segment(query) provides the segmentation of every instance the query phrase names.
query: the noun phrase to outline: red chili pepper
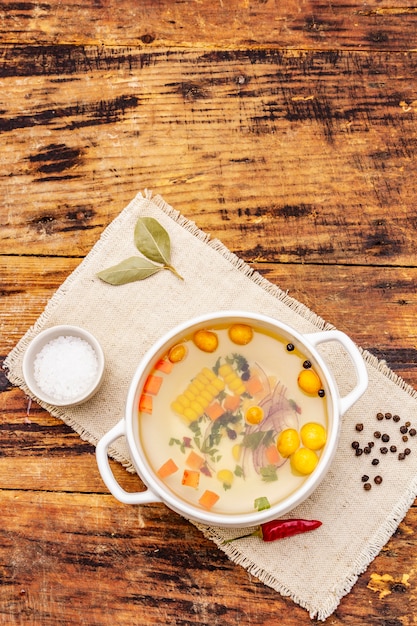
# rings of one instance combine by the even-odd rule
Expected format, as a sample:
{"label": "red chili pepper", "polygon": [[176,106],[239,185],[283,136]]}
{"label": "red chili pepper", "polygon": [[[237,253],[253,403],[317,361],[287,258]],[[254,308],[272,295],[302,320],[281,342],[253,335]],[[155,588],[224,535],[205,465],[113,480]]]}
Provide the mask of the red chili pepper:
{"label": "red chili pepper", "polygon": [[316,529],[322,525],[322,522],[317,520],[291,519],[284,520],[273,520],[261,524],[257,530],[250,534],[234,538],[226,541],[226,543],[246,537],[254,536],[258,536],[266,542],[271,542],[280,539],[289,537]]}

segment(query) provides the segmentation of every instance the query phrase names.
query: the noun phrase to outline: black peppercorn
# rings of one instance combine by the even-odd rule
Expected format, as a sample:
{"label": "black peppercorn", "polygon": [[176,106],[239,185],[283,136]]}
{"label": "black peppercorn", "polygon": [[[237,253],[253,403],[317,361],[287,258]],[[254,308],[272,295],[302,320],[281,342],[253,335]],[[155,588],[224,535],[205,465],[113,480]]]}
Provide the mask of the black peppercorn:
{"label": "black peppercorn", "polygon": [[393,421],[395,422],[399,422],[401,418],[400,417],[400,416],[396,414],[396,415],[393,416]]}
{"label": "black peppercorn", "polygon": [[371,452],[371,448],[367,446],[366,445],[363,449],[364,454],[370,454]]}
{"label": "black peppercorn", "polygon": [[390,451],[394,453],[397,451],[397,447],[395,445],[391,445],[390,447]]}
{"label": "black peppercorn", "polygon": [[403,453],[399,453],[398,455],[398,459],[400,460],[404,460],[406,455]]}
{"label": "black peppercorn", "polygon": [[409,448],[405,448],[404,450],[404,454],[408,456],[411,452],[411,449]]}
{"label": "black peppercorn", "polygon": [[376,466],[377,465],[379,464],[379,459],[375,458],[372,461],[372,465]]}
{"label": "black peppercorn", "polygon": [[381,447],[380,450],[381,454],[387,454],[388,452],[388,448],[386,447]]}
{"label": "black peppercorn", "polygon": [[381,434],[380,431],[375,431],[374,433],[374,437],[378,439],[381,438]]}
{"label": "black peppercorn", "polygon": [[392,418],[392,413],[388,412],[386,413],[385,414],[385,418],[388,420]]}
{"label": "black peppercorn", "polygon": [[384,416],[380,411],[376,416],[377,420],[381,421],[384,417]]}
{"label": "black peppercorn", "polygon": [[361,456],[363,452],[363,450],[362,449],[358,447],[355,451],[356,456]]}
{"label": "black peppercorn", "polygon": [[288,343],[286,347],[288,352],[294,351],[295,348],[293,344],[292,343]]}
{"label": "black peppercorn", "polygon": [[408,432],[408,427],[405,425],[404,425],[400,427],[400,431],[403,435],[404,434]]}
{"label": "black peppercorn", "polygon": [[320,389],[318,392],[318,396],[320,397],[324,397],[325,395],[325,391],[324,389]]}
{"label": "black peppercorn", "polygon": [[383,442],[387,443],[390,439],[389,435],[387,434],[383,434],[381,438]]}
{"label": "black peppercorn", "polygon": [[363,483],[364,482],[367,482],[369,480],[369,476],[367,475],[363,475],[361,479]]}
{"label": "black peppercorn", "polygon": [[308,369],[312,367],[312,365],[310,361],[309,360],[305,360],[303,363],[303,367],[306,369]]}
{"label": "black peppercorn", "polygon": [[409,435],[413,437],[417,434],[417,432],[415,428],[411,428],[409,431]]}
{"label": "black peppercorn", "polygon": [[363,423],[357,423],[355,427],[356,431],[360,432],[363,431],[364,426]]}
{"label": "black peppercorn", "polygon": [[371,441],[367,443],[368,447],[373,448],[375,444],[373,443],[375,442]]}
{"label": "black peppercorn", "polygon": [[360,445],[358,441],[353,441],[351,445],[353,449],[358,449]]}

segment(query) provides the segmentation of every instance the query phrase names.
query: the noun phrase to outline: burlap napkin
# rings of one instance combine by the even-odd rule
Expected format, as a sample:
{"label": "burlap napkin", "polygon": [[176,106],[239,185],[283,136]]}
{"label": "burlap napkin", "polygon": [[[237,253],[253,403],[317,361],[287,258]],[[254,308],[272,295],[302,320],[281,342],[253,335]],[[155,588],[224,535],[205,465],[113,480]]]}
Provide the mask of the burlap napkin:
{"label": "burlap napkin", "polygon": [[[8,356],[5,363],[10,381],[28,392],[22,376],[21,366],[23,353],[34,336],[46,327],[63,323],[83,326],[94,333],[103,346],[107,362],[105,380],[99,393],[86,404],[71,409],[45,408],[68,424],[84,438],[94,444],[123,416],[126,395],[131,378],[142,356],[155,340],[175,325],[201,313],[218,310],[234,309],[261,312],[293,326],[302,333],[332,328],[310,310],[264,279],[217,241],[212,239],[159,198],[147,193],[138,195],[110,225],[86,258],[57,291],[38,320]],[[256,537],[225,544],[224,539],[239,535],[239,531],[200,527],[233,561],[240,564],[268,585],[307,609],[312,617],[326,619],[391,536],[416,496],[417,457],[417,437],[410,436],[408,442],[402,442],[399,427],[407,421],[417,423],[417,394],[382,363],[364,351],[369,377],[369,390],[344,416],[338,454],[324,482],[310,498],[290,516],[322,520],[323,524],[317,531],[273,543],[265,543]],[[137,253],[133,240],[134,226],[139,216],[154,216],[169,232],[172,244],[172,263],[185,280],[181,282],[169,272],[162,272],[144,281],[117,287],[106,285],[95,276],[97,272]],[[336,378],[342,395],[346,393],[353,375],[351,363],[337,345],[325,344],[325,357]],[[409,446],[411,453],[399,461],[397,453],[380,454],[379,449],[382,444],[372,436],[375,430],[390,434],[391,440],[388,447],[395,442],[399,452]],[[119,439],[111,454],[131,470],[128,451],[124,441]],[[374,440],[373,452],[356,457],[350,443],[356,439],[363,443]],[[378,423],[375,415],[380,412],[400,415],[401,421],[387,420]],[[366,492],[360,479],[363,474],[369,474],[372,489]],[[377,473],[384,481],[379,486],[372,482]],[[360,422],[365,426],[361,433],[356,432],[355,425]],[[379,458],[379,466],[372,466],[372,458]]]}

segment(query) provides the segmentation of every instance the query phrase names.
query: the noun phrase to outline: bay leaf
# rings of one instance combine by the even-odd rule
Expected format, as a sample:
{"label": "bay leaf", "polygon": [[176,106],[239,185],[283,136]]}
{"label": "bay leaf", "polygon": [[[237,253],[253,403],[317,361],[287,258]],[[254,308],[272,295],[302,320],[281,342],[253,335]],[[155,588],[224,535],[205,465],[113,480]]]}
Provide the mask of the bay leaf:
{"label": "bay leaf", "polygon": [[139,251],[148,259],[157,263],[161,263],[165,265],[169,265],[171,253],[171,248],[170,239],[168,233],[158,221],[151,217],[140,217],[136,224],[134,234],[134,242]]}
{"label": "bay leaf", "polygon": [[118,264],[99,272],[97,275],[103,281],[112,285],[121,285],[136,281],[145,279],[165,268],[152,262],[147,259],[139,257],[130,257]]}

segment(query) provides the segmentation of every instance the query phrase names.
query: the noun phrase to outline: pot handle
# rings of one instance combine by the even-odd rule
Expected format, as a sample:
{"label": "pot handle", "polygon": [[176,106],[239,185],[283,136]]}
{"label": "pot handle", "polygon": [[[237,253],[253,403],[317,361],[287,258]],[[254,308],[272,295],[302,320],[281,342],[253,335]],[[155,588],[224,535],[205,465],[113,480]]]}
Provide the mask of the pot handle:
{"label": "pot handle", "polygon": [[364,360],[359,350],[352,340],[347,335],[341,331],[335,330],[331,330],[314,333],[304,335],[311,344],[315,347],[319,344],[331,341],[337,341],[346,349],[351,359],[355,369],[357,380],[357,384],[345,397],[339,397],[340,414],[343,415],[363,394],[366,390],[368,385],[368,375]]}
{"label": "pot handle", "polygon": [[119,485],[110,467],[108,455],[108,448],[115,440],[125,435],[125,423],[124,419],[119,422],[101,438],[96,447],[96,458],[100,474],[105,484],[113,496],[122,503],[129,504],[143,504],[155,502],[159,502],[160,498],[149,489],[142,492],[127,492]]}

